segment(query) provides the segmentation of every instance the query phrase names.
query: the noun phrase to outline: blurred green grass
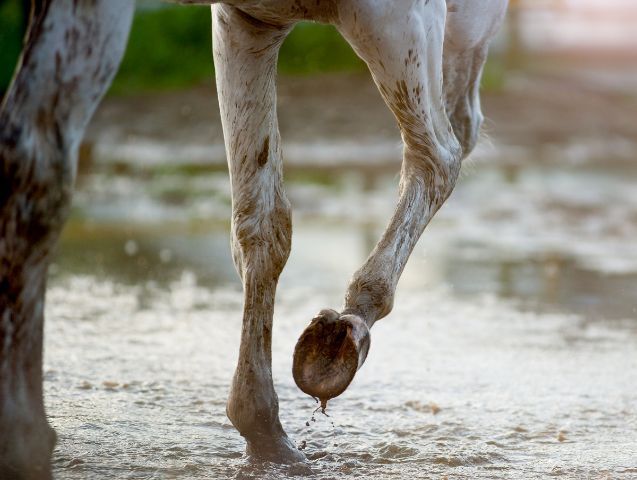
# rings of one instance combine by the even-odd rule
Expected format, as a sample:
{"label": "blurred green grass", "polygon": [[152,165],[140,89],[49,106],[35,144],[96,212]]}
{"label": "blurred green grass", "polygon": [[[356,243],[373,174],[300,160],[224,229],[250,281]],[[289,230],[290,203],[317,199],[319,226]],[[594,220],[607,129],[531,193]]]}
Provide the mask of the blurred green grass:
{"label": "blurred green grass", "polygon": [[[210,7],[197,6],[165,6],[161,8],[139,9],[135,16],[125,57],[110,92],[114,94],[135,94],[149,91],[186,88],[202,84],[212,84],[214,76],[211,47]],[[299,23],[283,44],[279,57],[279,72],[284,75],[304,75],[331,72],[365,72],[365,65],[355,54],[347,43],[332,26],[309,23]],[[21,0],[4,0],[0,5],[0,91],[7,88],[21,47],[22,25]],[[499,89],[502,85],[504,76],[503,69],[496,64],[490,63],[485,70],[483,86],[488,89]]]}
{"label": "blurred green grass", "polygon": [[23,14],[21,2],[13,0],[0,1],[0,92],[4,91],[8,85],[12,77],[16,62],[22,48],[23,24]]}
{"label": "blurred green grass", "polygon": [[[113,93],[134,93],[145,90],[187,87],[191,85],[212,82],[214,74],[211,49],[210,7],[185,7],[175,6],[158,9],[139,11],[135,17],[128,47],[119,72],[112,87]],[[366,67],[332,26],[307,23],[301,23],[293,30],[284,43],[279,56],[279,70],[281,74],[309,74],[321,72],[363,71]]]}

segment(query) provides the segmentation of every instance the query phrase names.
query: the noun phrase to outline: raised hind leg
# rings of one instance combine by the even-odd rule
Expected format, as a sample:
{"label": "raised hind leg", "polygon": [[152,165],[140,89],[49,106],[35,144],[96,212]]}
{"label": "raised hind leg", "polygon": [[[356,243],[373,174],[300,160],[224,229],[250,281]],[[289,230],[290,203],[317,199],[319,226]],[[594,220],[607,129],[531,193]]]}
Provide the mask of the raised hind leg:
{"label": "raised hind leg", "polygon": [[362,2],[353,2],[339,9],[339,29],[367,64],[385,101],[397,119],[404,144],[399,200],[395,211],[382,237],[364,264],[354,275],[346,294],[344,307],[340,313],[333,310],[322,310],[302,335],[297,344],[294,355],[293,374],[298,386],[307,393],[325,401],[341,393],[345,390],[364,361],[369,347],[369,328],[391,311],[397,283],[410,254],[428,223],[451,193],[460,169],[462,152],[445,111],[443,85],[443,44],[445,32],[446,6],[444,0],[424,0],[405,2],[378,2],[372,6]]}
{"label": "raised hind leg", "polygon": [[232,246],[234,261],[244,287],[244,304],[240,351],[227,406],[227,415],[247,442],[247,452],[250,456],[278,462],[295,462],[304,458],[288,438],[278,418],[278,400],[273,384],[271,368],[271,341],[275,292],[279,276],[287,260],[291,245],[291,209],[283,190],[280,139],[276,114],[276,70],[278,49],[289,29],[267,25],[230,6],[213,6],[214,54],[220,107],[231,180],[232,196]]}
{"label": "raised hind leg", "polygon": [[55,436],[45,417],[42,392],[42,357],[44,296],[49,259],[68,212],[76,169],[77,149],[85,127],[116,72],[125,47],[135,2],[127,0],[45,0],[36,2],[27,40],[17,73],[0,110],[0,479],[50,479],[50,458]]}

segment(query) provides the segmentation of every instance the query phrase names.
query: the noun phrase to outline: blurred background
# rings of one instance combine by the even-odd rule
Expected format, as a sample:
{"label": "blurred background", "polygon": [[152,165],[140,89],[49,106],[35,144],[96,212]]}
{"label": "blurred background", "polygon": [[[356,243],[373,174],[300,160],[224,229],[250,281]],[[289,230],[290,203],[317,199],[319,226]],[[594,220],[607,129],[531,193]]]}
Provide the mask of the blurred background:
{"label": "blurred background", "polygon": [[[632,0],[512,0],[506,23],[493,45],[482,83],[484,138],[465,164],[455,192],[425,232],[400,282],[394,313],[376,327],[372,355],[353,390],[344,394],[335,427],[326,426],[306,439],[322,471],[357,476],[375,464],[375,475],[447,475],[451,478],[494,478],[488,468],[501,469],[510,478],[637,478],[636,408],[637,356],[637,4]],[[238,344],[241,296],[229,249],[230,196],[212,65],[209,7],[179,7],[154,1],[139,1],[128,49],[119,73],[90,126],[82,147],[74,208],[51,269],[51,297],[59,303],[49,307],[48,399],[57,431],[73,442],[61,443],[56,468],[66,476],[100,473],[160,471],[159,478],[200,478],[200,472],[216,471],[219,479],[238,466],[241,441],[223,416],[223,404]],[[307,405],[288,377],[294,340],[317,309],[338,306],[349,278],[370,252],[396,205],[401,138],[365,67],[332,27],[302,22],[285,41],[279,59],[279,116],[284,150],[287,191],[294,208],[293,252],[281,282],[275,338],[275,371],[281,399],[288,430],[301,439]],[[8,86],[21,46],[27,1],[0,1],[0,92]],[[129,462],[123,467],[95,457],[98,450],[118,453],[120,433],[102,432],[98,442],[90,426],[117,421],[129,444],[148,447],[137,427],[156,416],[158,405],[179,405],[182,413],[166,413],[146,453],[120,452]],[[103,337],[123,341],[131,346],[104,346]],[[361,425],[360,412],[377,412],[373,420]],[[177,384],[184,398],[166,395]],[[393,352],[419,351],[398,360]],[[186,362],[203,355],[200,367]],[[215,421],[200,427],[211,411]],[[94,356],[100,367],[81,361]],[[182,451],[171,451],[178,436]]]}
{"label": "blurred background", "polygon": [[[448,283],[461,294],[487,289],[503,296],[516,295],[542,306],[564,307],[584,314],[635,315],[634,293],[637,247],[631,241],[637,217],[632,183],[635,165],[637,61],[637,6],[629,0],[598,1],[592,0],[514,0],[506,24],[496,40],[483,79],[483,110],[487,119],[483,143],[467,164],[455,198],[439,215],[443,230],[455,240],[443,243],[449,255],[438,251],[434,283]],[[81,264],[113,270],[111,275],[155,275],[153,257],[166,237],[158,231],[134,242],[152,242],[137,253],[150,256],[147,266],[137,270],[120,245],[129,229],[162,229],[175,222],[208,229],[211,222],[220,222],[225,236],[229,210],[225,162],[212,67],[209,7],[179,7],[155,1],[139,1],[127,53],[115,82],[90,127],[82,151],[75,213],[62,245],[61,257],[87,255],[93,259],[98,252],[68,252],[67,242],[90,240],[91,229],[108,229],[113,249],[108,260]],[[286,156],[286,170],[298,222],[307,217],[364,226],[354,265],[367,254],[393,208],[400,140],[394,120],[380,99],[363,65],[333,27],[305,23],[298,25],[283,45],[280,57],[279,115]],[[0,5],[0,91],[8,86],[20,48],[29,1],[5,0]],[[217,259],[202,267],[202,276],[219,279]],[[173,262],[194,266],[175,249]],[[222,280],[236,282],[232,268],[228,264]],[[459,212],[471,221],[456,222]],[[367,202],[379,202],[379,208],[369,209]],[[87,241],[88,251],[98,247]]]}

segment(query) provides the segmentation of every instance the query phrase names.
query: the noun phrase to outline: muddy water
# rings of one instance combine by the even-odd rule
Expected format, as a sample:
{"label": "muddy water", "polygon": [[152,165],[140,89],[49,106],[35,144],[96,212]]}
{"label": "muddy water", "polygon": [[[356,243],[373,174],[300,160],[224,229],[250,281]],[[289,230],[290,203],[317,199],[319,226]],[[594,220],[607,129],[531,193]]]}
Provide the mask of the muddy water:
{"label": "muddy water", "polygon": [[314,412],[316,404],[296,388],[291,376],[292,350],[299,334],[319,308],[339,306],[349,276],[361,264],[391,213],[397,192],[395,175],[361,177],[347,173],[289,178],[288,191],[295,209],[293,252],[280,284],[273,339],[274,374],[285,428],[308,456],[308,466],[278,467],[248,464],[243,457],[244,443],[224,415],[225,401],[239,346],[241,295],[228,248],[228,187],[224,173],[159,172],[141,177],[99,171],[80,180],[75,212],[61,243],[50,281],[46,341],[45,384],[48,412],[60,438],[53,461],[57,478],[221,479],[230,478],[275,479],[306,475],[319,479],[391,478],[446,479],[637,479],[637,229],[637,168],[467,166],[456,192],[426,232],[402,278],[392,314],[373,328],[369,358],[346,393],[330,402],[326,417]]}

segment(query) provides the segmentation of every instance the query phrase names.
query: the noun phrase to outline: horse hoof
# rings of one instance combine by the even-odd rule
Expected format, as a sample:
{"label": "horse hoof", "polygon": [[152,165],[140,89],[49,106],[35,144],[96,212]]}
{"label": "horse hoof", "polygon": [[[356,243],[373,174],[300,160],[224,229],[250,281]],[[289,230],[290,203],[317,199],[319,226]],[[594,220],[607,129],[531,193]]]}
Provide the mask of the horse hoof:
{"label": "horse hoof", "polygon": [[370,332],[365,322],[358,316],[350,314],[341,315],[333,310],[322,310],[311,322],[301,335],[295,347],[293,361],[293,377],[298,387],[304,392],[313,397],[320,399],[321,404],[324,408],[328,400],[337,396],[344,392],[353,379],[358,369],[363,365],[369,349],[370,341]]}

